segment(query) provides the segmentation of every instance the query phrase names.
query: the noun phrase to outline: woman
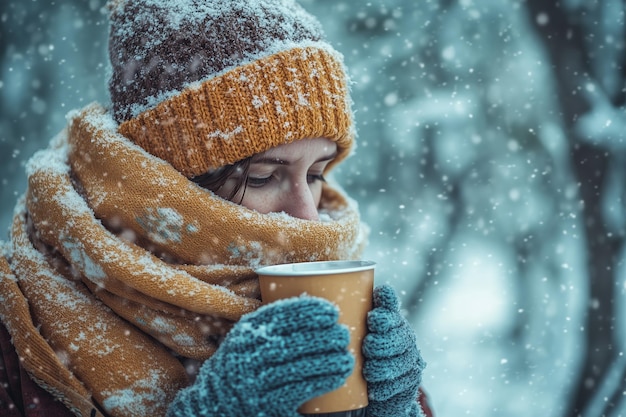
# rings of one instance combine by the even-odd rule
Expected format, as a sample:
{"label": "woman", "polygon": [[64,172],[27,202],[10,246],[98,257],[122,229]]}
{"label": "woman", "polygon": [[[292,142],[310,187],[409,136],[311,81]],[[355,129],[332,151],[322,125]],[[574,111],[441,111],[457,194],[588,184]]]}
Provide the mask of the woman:
{"label": "woman", "polygon": [[[333,304],[308,296],[261,306],[254,268],[277,263],[359,258],[366,238],[355,203],[325,181],[323,176],[350,153],[355,136],[346,77],[340,55],[323,40],[319,23],[292,1],[196,1],[119,0],[110,3],[111,111],[94,104],[70,115],[68,126],[27,164],[28,190],[16,207],[10,245],[0,263],[0,310],[5,381],[0,396],[0,410],[8,415],[151,416],[296,416],[299,404],[341,385],[353,366],[345,328],[339,325]],[[363,348],[370,417],[422,415],[417,400],[423,362],[415,343],[415,335],[401,315],[392,288],[377,287]]]}

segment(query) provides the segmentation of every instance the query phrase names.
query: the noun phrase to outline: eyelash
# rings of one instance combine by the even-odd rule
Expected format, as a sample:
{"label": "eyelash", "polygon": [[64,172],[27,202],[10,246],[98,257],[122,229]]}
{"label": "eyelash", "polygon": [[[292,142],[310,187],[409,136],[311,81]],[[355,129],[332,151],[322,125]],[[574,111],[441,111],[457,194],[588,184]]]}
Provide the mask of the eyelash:
{"label": "eyelash", "polygon": [[309,183],[313,183],[319,181],[324,182],[325,184],[326,180],[322,174],[311,174],[307,176],[307,180]]}
{"label": "eyelash", "polygon": [[[246,181],[246,185],[255,188],[260,188],[266,185],[272,181],[273,176],[258,178],[248,177]],[[307,177],[307,183],[312,184],[318,181],[325,182],[327,181],[322,174],[308,174]]]}

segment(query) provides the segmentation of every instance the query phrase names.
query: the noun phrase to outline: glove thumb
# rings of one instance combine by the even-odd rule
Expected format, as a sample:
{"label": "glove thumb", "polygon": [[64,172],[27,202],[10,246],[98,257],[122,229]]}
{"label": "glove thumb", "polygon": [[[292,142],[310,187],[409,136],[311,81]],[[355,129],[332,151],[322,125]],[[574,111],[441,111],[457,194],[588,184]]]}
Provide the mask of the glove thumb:
{"label": "glove thumb", "polygon": [[373,303],[375,308],[378,307],[386,309],[395,312],[399,312],[400,308],[400,304],[397,296],[391,285],[385,284],[375,288],[373,294]]}

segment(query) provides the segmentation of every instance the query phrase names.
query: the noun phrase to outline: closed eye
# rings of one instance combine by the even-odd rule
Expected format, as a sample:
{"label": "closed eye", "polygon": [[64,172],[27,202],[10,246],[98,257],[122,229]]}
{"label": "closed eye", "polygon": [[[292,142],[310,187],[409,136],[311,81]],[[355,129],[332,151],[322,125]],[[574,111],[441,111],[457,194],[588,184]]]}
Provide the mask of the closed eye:
{"label": "closed eye", "polygon": [[322,174],[308,174],[307,177],[307,182],[310,184],[312,184],[319,181],[324,182],[326,182],[326,180]]}
{"label": "closed eye", "polygon": [[246,181],[246,185],[254,188],[258,188],[262,187],[266,185],[272,181],[272,176],[264,177],[254,177],[248,176],[247,180]]}

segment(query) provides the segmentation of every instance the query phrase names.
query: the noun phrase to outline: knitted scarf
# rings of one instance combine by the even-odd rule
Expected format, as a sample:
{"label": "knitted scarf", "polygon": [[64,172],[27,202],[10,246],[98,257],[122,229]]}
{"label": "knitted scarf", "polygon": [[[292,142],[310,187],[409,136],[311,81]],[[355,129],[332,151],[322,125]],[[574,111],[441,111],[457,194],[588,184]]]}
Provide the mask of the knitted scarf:
{"label": "knitted scarf", "polygon": [[213,355],[221,338],[241,316],[256,309],[261,303],[254,269],[262,265],[292,262],[358,258],[366,238],[355,205],[341,191],[324,184],[319,221],[299,220],[282,213],[262,214],[222,199],[188,180],[165,162],[150,155],[118,133],[116,124],[104,109],[95,104],[71,115],[67,128],[51,141],[49,148],[36,153],[27,165],[28,190],[16,207],[10,245],[0,257],[0,317],[11,334],[16,349],[32,378],[66,404],[77,416],[162,416],[176,392],[191,382],[184,364],[187,359],[202,361]]}

